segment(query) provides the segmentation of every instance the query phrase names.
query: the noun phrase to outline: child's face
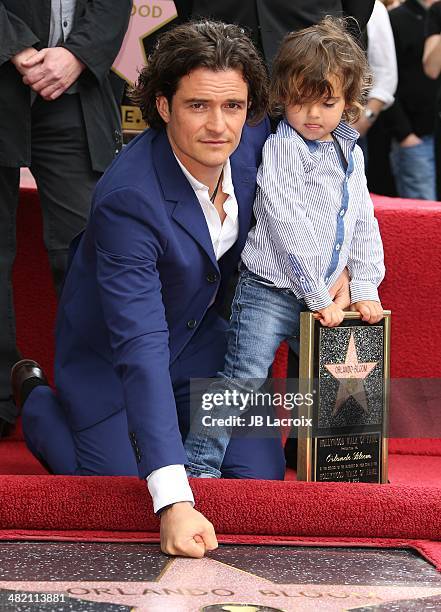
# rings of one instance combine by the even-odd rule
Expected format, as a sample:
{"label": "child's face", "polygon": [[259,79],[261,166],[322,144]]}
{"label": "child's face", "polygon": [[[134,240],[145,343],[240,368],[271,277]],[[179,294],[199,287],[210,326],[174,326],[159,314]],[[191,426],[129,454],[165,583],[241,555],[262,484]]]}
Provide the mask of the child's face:
{"label": "child's face", "polygon": [[285,113],[286,119],[291,126],[305,138],[309,140],[332,140],[331,132],[336,128],[340,121],[343,113],[346,107],[346,103],[342,89],[340,79],[334,75],[330,75],[328,79],[332,88],[333,98],[323,98],[319,100],[306,102],[304,104],[288,105],[285,108]]}

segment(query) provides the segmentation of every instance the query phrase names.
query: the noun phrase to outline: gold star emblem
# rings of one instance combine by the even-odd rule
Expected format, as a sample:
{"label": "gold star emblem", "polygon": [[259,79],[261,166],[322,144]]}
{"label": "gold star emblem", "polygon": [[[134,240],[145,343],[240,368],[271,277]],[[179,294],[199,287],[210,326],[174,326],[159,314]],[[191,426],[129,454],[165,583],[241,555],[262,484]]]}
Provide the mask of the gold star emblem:
{"label": "gold star emblem", "polygon": [[325,364],[325,367],[332,376],[340,382],[335,405],[331,416],[335,416],[349,397],[353,397],[366,413],[369,413],[365,387],[363,382],[376,366],[379,362],[369,362],[361,363],[358,359],[356,350],[354,334],[351,332],[349,343],[344,363],[332,364]]}

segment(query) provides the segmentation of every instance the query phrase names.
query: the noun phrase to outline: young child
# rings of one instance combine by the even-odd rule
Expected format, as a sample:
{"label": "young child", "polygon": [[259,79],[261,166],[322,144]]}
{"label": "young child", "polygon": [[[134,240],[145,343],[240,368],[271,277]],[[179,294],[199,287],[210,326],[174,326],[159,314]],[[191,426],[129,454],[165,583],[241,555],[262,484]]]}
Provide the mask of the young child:
{"label": "young child", "polygon": [[[363,109],[363,99],[369,84],[369,70],[363,51],[347,31],[342,20],[327,17],[319,24],[289,35],[284,40],[273,64],[270,103],[271,110],[283,115],[276,132],[270,136],[264,146],[254,209],[256,224],[250,231],[242,256],[241,271],[232,307],[225,368],[211,390],[240,388],[256,390],[259,380],[266,379],[280,341],[299,338],[299,312],[308,309],[313,311],[324,326],[338,326],[345,314],[331,296],[332,287],[345,268],[349,271],[351,306],[370,324],[381,321],[383,313],[377,289],[384,276],[383,247],[366,183],[362,150],[356,145],[358,134],[348,123],[356,121]],[[185,444],[188,457],[188,475],[194,477],[220,477],[223,458],[231,435],[231,426],[203,427],[205,411],[201,409],[193,418],[191,430]],[[211,421],[240,413],[225,403],[214,407],[210,414]]]}

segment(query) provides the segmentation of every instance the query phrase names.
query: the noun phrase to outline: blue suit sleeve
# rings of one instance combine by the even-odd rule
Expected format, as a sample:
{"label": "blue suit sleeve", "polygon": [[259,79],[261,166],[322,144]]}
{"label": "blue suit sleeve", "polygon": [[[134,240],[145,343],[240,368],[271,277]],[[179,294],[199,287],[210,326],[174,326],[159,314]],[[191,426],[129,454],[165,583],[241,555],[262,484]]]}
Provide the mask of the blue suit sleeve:
{"label": "blue suit sleeve", "polygon": [[91,219],[96,239],[97,277],[101,301],[113,356],[113,365],[123,384],[130,433],[135,434],[140,451],[139,470],[140,477],[145,477],[154,470],[166,465],[187,463],[179,430],[175,402],[169,370],[170,357],[168,344],[169,334],[161,291],[162,287],[157,265],[158,260],[164,252],[166,245],[155,215],[155,207],[149,205],[143,193],[127,188],[123,188],[106,195],[94,208]]}

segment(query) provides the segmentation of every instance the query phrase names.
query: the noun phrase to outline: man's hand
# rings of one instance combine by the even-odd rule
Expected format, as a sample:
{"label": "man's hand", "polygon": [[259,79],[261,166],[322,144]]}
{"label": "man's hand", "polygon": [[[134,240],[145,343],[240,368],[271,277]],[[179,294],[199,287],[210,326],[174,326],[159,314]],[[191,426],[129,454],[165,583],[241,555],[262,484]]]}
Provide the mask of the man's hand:
{"label": "man's hand", "polygon": [[411,133],[399,143],[400,147],[407,148],[408,148],[422,144],[423,141],[415,134]]}
{"label": "man's hand", "polygon": [[218,544],[213,525],[199,512],[193,508],[190,502],[179,502],[164,510],[161,514],[161,526],[160,530],[161,538],[161,550],[167,554],[198,558],[202,558],[206,552],[217,548]]}
{"label": "man's hand", "polygon": [[368,300],[365,300],[354,303],[351,307],[351,310],[359,312],[362,316],[362,320],[371,324],[377,323],[383,319],[384,315],[382,306],[380,302]]}
{"label": "man's hand", "polygon": [[68,50],[62,47],[44,48],[32,56],[22,61],[21,65],[25,71],[23,79],[23,82],[28,85],[43,98],[48,101],[54,100],[64,93],[79,77],[86,66]]}
{"label": "man's hand", "polygon": [[23,66],[23,62],[29,59],[33,56],[39,52],[36,49],[32,47],[24,49],[11,58],[10,62],[11,61],[22,76],[26,76],[25,75],[28,69]]}
{"label": "man's hand", "polygon": [[343,310],[347,309],[350,305],[351,301],[350,299],[349,282],[349,273],[346,267],[344,269],[337,279],[333,286],[329,290],[329,294],[335,305],[336,305]]}
{"label": "man's hand", "polygon": [[337,305],[333,302],[331,305],[314,313],[314,318],[319,319],[321,324],[326,327],[336,327],[343,321],[344,317],[344,313],[342,309]]}

